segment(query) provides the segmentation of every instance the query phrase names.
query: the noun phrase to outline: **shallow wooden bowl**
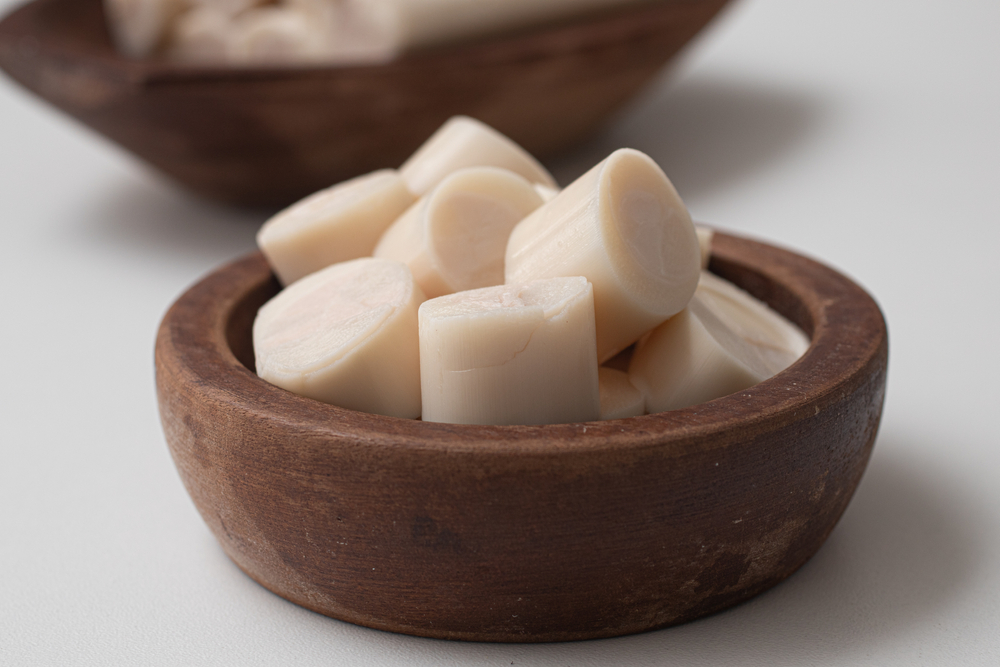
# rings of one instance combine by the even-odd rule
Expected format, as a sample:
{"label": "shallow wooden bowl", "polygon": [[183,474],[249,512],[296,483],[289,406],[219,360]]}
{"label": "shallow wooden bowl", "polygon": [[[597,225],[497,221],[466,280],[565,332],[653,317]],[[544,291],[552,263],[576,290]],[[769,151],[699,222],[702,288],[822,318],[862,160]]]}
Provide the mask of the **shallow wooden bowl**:
{"label": "shallow wooden bowl", "polygon": [[449,116],[466,113],[490,124],[542,158],[583,139],[651,79],[674,54],[710,21],[728,0],[665,0],[529,32],[412,54],[388,65],[363,67],[231,68],[185,66],[162,60],[131,61],[118,55],[109,40],[100,0],[36,0],[13,12],[0,25],[0,65],[9,75],[46,100],[132,152],[182,184],[207,197],[239,204],[283,205],[349,177],[383,167],[396,167]]}
{"label": "shallow wooden bowl", "polygon": [[788,251],[731,236],[718,235],[711,269],[752,292],[801,325],[813,341],[807,353],[789,369],[747,391],[683,410],[615,421],[541,426],[468,426],[428,423],[358,413],[303,398],[263,382],[253,372],[251,325],[258,307],[280,289],[261,255],[254,254],[220,269],[193,287],[174,304],[162,322],[156,345],[157,389],[166,439],[186,488],[223,549],[248,575],[280,596],[323,614],[370,627],[437,638],[517,642],[584,639],[633,633],[683,622],[732,606],[777,584],[801,566],[823,543],[846,507],[869,459],[880,418],[886,382],[887,332],[878,306],[861,288],[829,268]]}

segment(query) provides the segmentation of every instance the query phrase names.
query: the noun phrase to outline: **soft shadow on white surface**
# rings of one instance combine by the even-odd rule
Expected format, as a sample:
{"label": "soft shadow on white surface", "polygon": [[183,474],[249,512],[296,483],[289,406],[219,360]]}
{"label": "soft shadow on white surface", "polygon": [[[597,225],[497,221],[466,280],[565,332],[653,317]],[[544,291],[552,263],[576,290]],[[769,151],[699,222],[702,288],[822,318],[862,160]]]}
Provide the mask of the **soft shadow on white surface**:
{"label": "soft shadow on white surface", "polygon": [[186,260],[229,258],[252,250],[255,246],[254,237],[260,226],[272,212],[260,209],[244,209],[217,204],[190,194],[151,173],[137,173],[124,179],[110,182],[106,189],[94,193],[81,215],[80,235],[91,241],[123,249],[149,257],[182,257]]}
{"label": "soft shadow on white surface", "polygon": [[694,200],[734,185],[785,159],[822,125],[832,103],[800,88],[783,88],[770,84],[739,79],[708,76],[692,76],[682,81],[660,81],[626,110],[605,130],[585,145],[556,157],[549,165],[560,183],[564,186],[619,147],[631,147],[647,153],[664,169],[683,198]]}
{"label": "soft shadow on white surface", "polygon": [[[821,127],[827,103],[800,89],[785,89],[768,84],[706,76],[697,76],[677,82],[659,81],[608,126],[584,144],[548,162],[559,181],[566,185],[616,149],[625,146],[645,151],[659,163],[688,203],[734,186],[793,155],[796,147]],[[138,166],[135,172],[91,195],[80,233],[97,242],[157,256],[182,256],[187,260],[231,257],[253,249],[255,232],[273,211],[226,206],[193,196],[156,173]]]}
{"label": "soft shadow on white surface", "polygon": [[[370,630],[326,618],[286,603],[246,580],[241,594],[256,599],[257,613],[275,614],[285,633],[296,626],[312,639],[292,651],[311,664],[326,651],[365,657],[345,664],[480,665],[535,665],[549,667],[615,665],[709,665],[902,664],[919,655],[921,638],[975,585],[987,565],[981,536],[983,509],[958,483],[934,468],[911,461],[906,454],[910,441],[882,439],[858,492],[834,533],[811,561],[784,583],[737,608],[685,625],[629,637],[561,644],[521,645],[484,644],[430,640]],[[217,546],[201,556],[222,565],[215,558],[224,558]],[[228,565],[234,576],[242,577],[233,564]],[[935,447],[921,442],[921,450]]]}

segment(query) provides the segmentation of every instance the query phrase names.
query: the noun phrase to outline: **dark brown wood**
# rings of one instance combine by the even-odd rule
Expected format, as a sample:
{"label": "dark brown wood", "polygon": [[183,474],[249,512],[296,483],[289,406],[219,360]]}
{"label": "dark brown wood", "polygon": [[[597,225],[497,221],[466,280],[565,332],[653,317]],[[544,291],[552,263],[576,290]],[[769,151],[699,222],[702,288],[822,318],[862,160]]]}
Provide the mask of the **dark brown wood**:
{"label": "dark brown wood", "polygon": [[161,60],[131,61],[117,55],[109,40],[100,0],[34,0],[0,22],[0,67],[30,90],[202,196],[239,204],[285,205],[323,187],[378,168],[396,167],[449,116],[466,113],[490,124],[542,159],[586,137],[648,82],[713,17],[728,0],[668,0],[543,29],[412,54],[388,65],[371,67],[231,68],[185,66]]}
{"label": "dark brown wood", "polygon": [[250,327],[257,308],[279,289],[261,254],[253,254],[211,274],[180,297],[163,319],[156,345],[156,378],[162,422],[174,461],[195,504],[227,554],[253,579],[289,600],[329,616],[380,629],[439,638],[514,642],[570,640],[621,635],[677,624],[729,607],[774,586],[799,568],[822,544],[847,506],[868,461],[880,419],[886,382],[887,332],[878,306],[862,289],[838,273],[803,256],[749,240],[717,234],[711,269],[748,289],[797,322],[812,336],[809,351],[786,371],[746,391],[686,409],[616,421],[544,426],[466,426],[426,423],[358,413],[300,397],[263,382],[254,374]]}

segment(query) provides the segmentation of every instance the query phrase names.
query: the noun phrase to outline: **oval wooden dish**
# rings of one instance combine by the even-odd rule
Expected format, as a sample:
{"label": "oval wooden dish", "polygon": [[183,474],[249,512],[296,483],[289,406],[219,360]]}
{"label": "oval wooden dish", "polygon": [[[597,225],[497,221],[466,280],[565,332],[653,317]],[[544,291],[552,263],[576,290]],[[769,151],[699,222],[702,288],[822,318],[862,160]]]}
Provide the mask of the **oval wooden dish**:
{"label": "oval wooden dish", "polygon": [[387,65],[360,67],[242,68],[200,67],[159,60],[131,61],[117,54],[106,31],[101,0],[33,0],[0,22],[0,67],[28,89],[201,195],[230,203],[281,206],[347,178],[379,168],[396,167],[450,116],[464,113],[488,123],[542,159],[586,137],[642,87],[725,5],[727,0],[662,0],[545,28],[412,54]]}
{"label": "oval wooden dish", "polygon": [[786,371],[744,392],[682,410],[615,421],[539,426],[468,426],[428,423],[359,413],[300,397],[261,381],[253,371],[251,325],[257,309],[280,289],[261,255],[254,254],[217,270],[180,297],[163,319],[156,345],[156,375],[161,417],[169,447],[187,490],[226,553],[251,577],[279,595],[317,612],[369,627],[436,638],[518,642],[572,640],[629,634],[684,622],[744,601],[784,580],[817,551],[845,509],[869,459],[881,415],[886,381],[887,335],[883,317],[873,299],[848,279],[811,259],[750,240],[718,234],[711,269],[745,288],[799,324],[812,338],[810,350]]}

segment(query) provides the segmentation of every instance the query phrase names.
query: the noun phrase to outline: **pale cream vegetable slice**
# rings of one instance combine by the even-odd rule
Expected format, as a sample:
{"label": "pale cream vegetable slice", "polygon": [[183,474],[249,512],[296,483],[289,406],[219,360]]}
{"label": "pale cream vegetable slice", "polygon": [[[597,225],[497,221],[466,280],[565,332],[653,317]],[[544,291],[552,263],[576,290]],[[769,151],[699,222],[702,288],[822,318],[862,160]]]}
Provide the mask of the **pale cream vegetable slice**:
{"label": "pale cream vegetable slice", "polygon": [[488,166],[503,168],[518,174],[530,182],[556,187],[554,179],[529,153],[508,138],[482,122],[465,116],[457,116],[450,119],[429,138],[399,169],[411,192],[418,196],[427,194],[450,174],[462,168]]}
{"label": "pale cream vegetable slice", "polygon": [[492,167],[478,167],[459,170],[447,177],[427,196],[404,213],[384,234],[374,251],[375,256],[399,260],[407,264],[429,299],[454,292],[502,284],[504,280],[504,256],[508,238],[514,226],[543,203],[541,197],[525,179],[510,171]]}
{"label": "pale cream vegetable slice", "polygon": [[383,14],[384,10],[369,0],[350,2],[343,0],[286,0],[287,3],[304,11],[315,21],[325,25],[329,37],[324,61],[338,64],[371,64],[390,61],[395,52],[394,48],[385,42],[385,31],[380,27],[386,24]]}
{"label": "pale cream vegetable slice", "polygon": [[260,5],[271,4],[271,0],[187,0],[187,4],[194,8],[209,8],[229,16],[235,16],[247,10]]}
{"label": "pale cream vegetable slice", "polygon": [[390,61],[398,54],[398,44],[394,43],[395,38],[386,27],[392,22],[387,13],[392,9],[367,0],[342,1],[338,4],[334,28],[335,42],[330,61],[342,64],[378,64]]}
{"label": "pale cream vegetable slice", "polygon": [[405,265],[390,260],[363,258],[334,265],[308,276],[283,290],[260,309],[253,326],[253,339],[257,374],[266,381],[300,395],[342,407],[372,413],[407,418],[420,417],[420,383],[417,311],[424,298]]}
{"label": "pale cream vegetable slice", "polygon": [[714,230],[700,225],[695,225],[695,229],[699,245],[700,255],[700,266],[703,271],[707,269],[710,262],[712,241],[714,236]]}
{"label": "pale cream vegetable slice", "polygon": [[684,308],[697,286],[700,261],[698,240],[689,213],[668,179],[652,159],[633,149],[620,149],[561,191],[555,198],[521,221],[511,234],[506,252],[505,271],[507,283],[521,283],[547,277],[583,275],[594,285],[599,359],[603,362],[632,343],[649,330]]}
{"label": "pale cream vegetable slice", "polygon": [[457,293],[424,302],[419,311],[421,380],[424,421],[476,424],[542,424],[598,420],[601,414],[596,353],[592,288],[582,276],[538,281],[525,285],[504,285]]}
{"label": "pale cream vegetable slice", "polygon": [[710,311],[696,293],[688,307],[655,329],[637,345],[629,369],[629,379],[644,394],[646,411],[654,413],[687,407],[747,389],[772,375],[757,349],[745,341]]}
{"label": "pale cream vegetable slice", "polygon": [[311,195],[274,216],[264,224],[257,236],[257,242],[281,282],[287,285],[304,276],[334,263],[371,255],[379,239],[388,227],[415,202],[396,170],[380,170],[339,184]]}
{"label": "pale cream vegetable slice", "polygon": [[[277,3],[270,0],[104,0],[112,29],[121,50],[134,58],[150,55],[158,49],[173,19],[183,10],[208,8],[235,17],[252,12],[256,6],[279,12],[261,22],[267,33],[266,38],[258,34],[252,48],[242,48],[229,52],[236,62],[258,59],[262,62],[281,63],[318,60],[335,63],[373,63],[389,61],[405,50],[476,37],[484,34],[528,26],[593,10],[634,3],[641,0],[511,0],[485,2],[481,0],[285,0]],[[216,59],[217,52],[204,50],[199,42],[180,40],[170,50],[172,56],[188,60],[204,57]],[[295,12],[305,11],[312,29],[323,23],[322,31],[327,37],[321,46],[284,16],[289,9]],[[294,37],[297,33],[303,41],[296,47]]]}
{"label": "pale cream vegetable slice", "polygon": [[627,373],[602,365],[599,369],[599,382],[601,413],[600,420],[606,420],[619,419],[643,415],[645,411],[645,400],[643,395],[630,381]]}
{"label": "pale cream vegetable slice", "polygon": [[731,329],[748,343],[757,348],[771,374],[775,374],[785,369],[805,353],[810,343],[805,333],[798,327],[765,304],[730,282],[706,271],[702,273],[696,293],[700,296],[703,303]]}
{"label": "pale cream vegetable slice", "polygon": [[167,55],[175,60],[204,63],[225,63],[229,61],[235,33],[231,14],[206,3],[180,15],[173,23],[167,39],[166,50]]}
{"label": "pale cream vegetable slice", "polygon": [[267,5],[250,9],[236,17],[234,24],[234,36],[230,57],[233,62],[243,64],[287,64],[322,61],[331,49],[330,27],[324,22],[318,21],[309,13],[293,5]]}
{"label": "pale cream vegetable slice", "polygon": [[641,0],[358,0],[347,0],[347,4],[354,5],[379,16],[377,27],[369,37],[380,40],[388,54],[396,54],[404,50],[450,42],[548,22],[586,12],[631,4]]}
{"label": "pale cream vegetable slice", "polygon": [[160,46],[166,36],[172,22],[187,6],[186,0],[104,0],[104,6],[108,21],[110,31],[119,50],[126,55],[135,58],[145,57],[153,54]]}
{"label": "pale cream vegetable slice", "polygon": [[[285,9],[292,9],[292,15],[311,11],[310,22],[315,23],[322,19],[330,25],[333,9],[336,5],[325,0],[296,0],[286,3],[287,7],[269,7],[263,12],[249,12],[255,8],[271,4],[266,0],[187,0],[189,8],[174,19],[169,29],[165,49],[166,54],[175,60],[197,63],[239,63],[255,57],[249,50],[258,46],[248,46],[248,38],[257,32],[253,39],[261,40],[260,27],[273,31],[274,16],[287,16]],[[282,62],[290,61],[288,55],[280,57]],[[324,10],[321,16],[315,10]],[[262,39],[272,39],[273,35]]]}
{"label": "pale cream vegetable slice", "polygon": [[283,4],[304,12],[319,21],[327,21],[335,20],[345,3],[341,0],[284,0]]}
{"label": "pale cream vegetable slice", "polygon": [[560,191],[557,187],[553,187],[539,183],[535,183],[533,186],[537,193],[541,196],[543,201],[547,203],[556,197]]}

